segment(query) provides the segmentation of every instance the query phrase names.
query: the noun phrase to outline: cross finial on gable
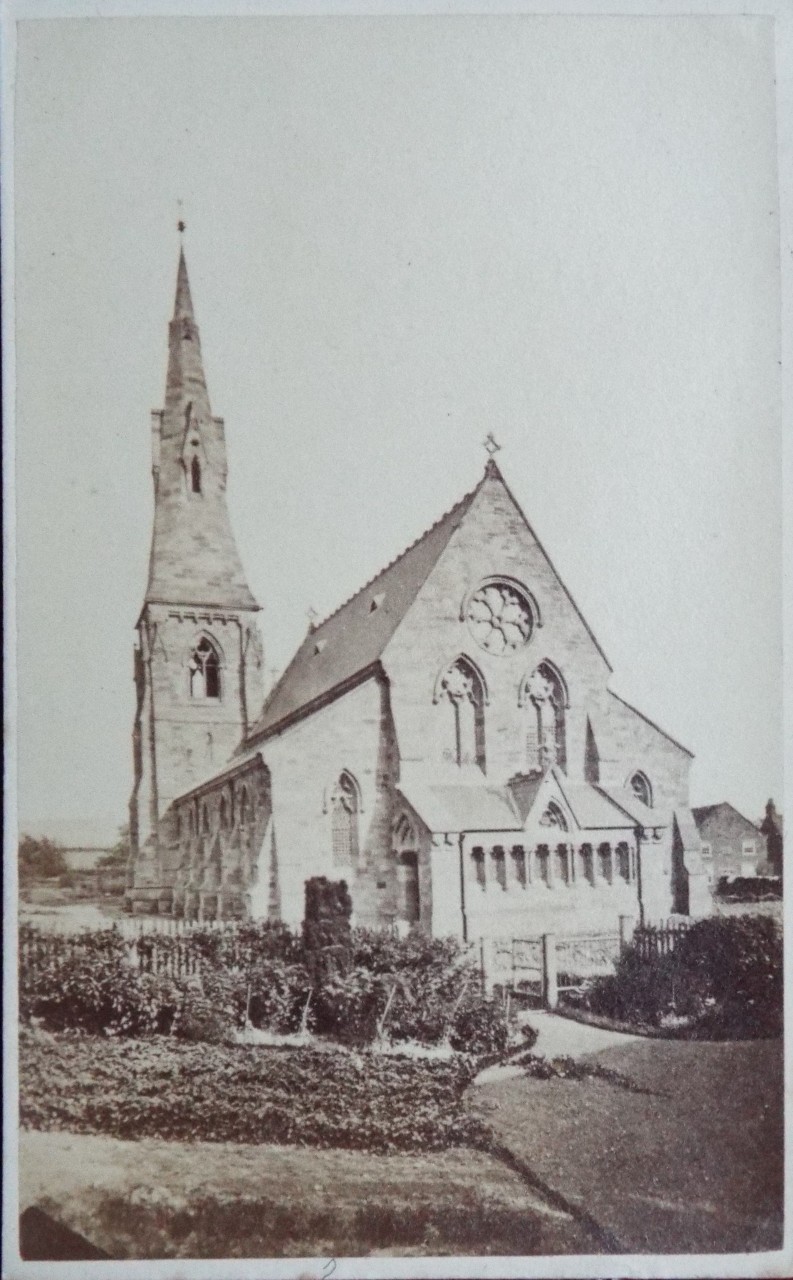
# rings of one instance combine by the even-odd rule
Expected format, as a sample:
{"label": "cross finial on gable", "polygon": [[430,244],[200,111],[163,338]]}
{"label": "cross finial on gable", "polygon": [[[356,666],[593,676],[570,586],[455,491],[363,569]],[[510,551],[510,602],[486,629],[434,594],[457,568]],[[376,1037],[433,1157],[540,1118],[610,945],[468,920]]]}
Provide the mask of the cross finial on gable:
{"label": "cross finial on gable", "polygon": [[489,431],[483,443],[483,446],[488,454],[490,459],[492,460],[496,452],[500,451],[502,446],[498,444],[492,431]]}
{"label": "cross finial on gable", "polygon": [[315,630],[319,615],[316,609],[312,605],[307,611],[307,616],[309,624],[309,630],[310,632]]}

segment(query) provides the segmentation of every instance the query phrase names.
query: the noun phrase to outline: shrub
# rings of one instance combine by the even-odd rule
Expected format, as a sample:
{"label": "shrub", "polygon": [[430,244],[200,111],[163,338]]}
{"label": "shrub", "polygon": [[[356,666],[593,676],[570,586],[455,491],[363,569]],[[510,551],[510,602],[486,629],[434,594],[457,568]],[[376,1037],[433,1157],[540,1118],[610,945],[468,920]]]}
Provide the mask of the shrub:
{"label": "shrub", "polygon": [[316,1014],[310,997],[311,985],[308,972],[302,964],[287,964],[277,959],[260,959],[247,974],[246,1011],[252,1026],[286,1034],[295,1032],[300,1028],[305,1010],[308,1018],[307,1025],[310,1029],[314,1026]]}
{"label": "shrub", "polygon": [[377,1033],[378,1024],[387,1003],[388,991],[384,977],[359,966],[344,974],[333,972],[327,973],[313,995],[313,1008],[316,1030],[348,1044],[365,1045],[373,1041]]}
{"label": "shrub", "polygon": [[673,953],[645,958],[632,946],[622,954],[614,975],[594,980],[588,991],[588,1006],[594,1011],[619,1020],[657,1026],[669,1015],[686,1019],[698,1034],[719,1038],[752,1038],[782,1034],[782,938],[774,920],[767,916],[708,917],[693,924],[680,939]]}
{"label": "shrub", "polygon": [[504,1005],[500,1001],[478,998],[460,1006],[454,1019],[450,1037],[450,1042],[453,1048],[473,1054],[490,1056],[503,1054],[508,1046],[509,1030]]}

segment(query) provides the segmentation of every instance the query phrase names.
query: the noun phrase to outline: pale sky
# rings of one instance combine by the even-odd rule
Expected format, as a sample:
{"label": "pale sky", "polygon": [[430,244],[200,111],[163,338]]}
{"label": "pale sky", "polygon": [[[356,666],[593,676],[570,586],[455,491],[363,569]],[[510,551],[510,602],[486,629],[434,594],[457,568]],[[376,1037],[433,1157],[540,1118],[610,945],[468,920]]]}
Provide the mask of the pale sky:
{"label": "pale sky", "polygon": [[16,207],[19,801],[23,830],[52,817],[123,823],[132,779],[132,633],[144,592],[152,513],[149,409],[161,406],[178,249],[178,198],[187,221],[186,250],[213,410],[226,418],[231,518],[260,615],[268,669],[282,670],[305,631],[307,608],[329,613],[477,483],[485,458],[480,441],[493,429],[504,475],[614,667],[612,687],[693,750],[692,803],[729,800],[753,819],[781,788],[781,514],[778,219],[772,22],[760,18],[454,17],[45,20],[19,25],[15,155]]}

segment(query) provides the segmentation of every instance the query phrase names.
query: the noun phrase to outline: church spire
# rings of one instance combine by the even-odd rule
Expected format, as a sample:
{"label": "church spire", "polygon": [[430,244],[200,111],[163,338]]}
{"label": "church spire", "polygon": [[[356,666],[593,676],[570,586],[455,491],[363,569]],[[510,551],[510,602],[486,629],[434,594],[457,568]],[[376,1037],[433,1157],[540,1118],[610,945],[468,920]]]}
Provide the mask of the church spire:
{"label": "church spire", "polygon": [[231,528],[226,503],[227,460],[224,422],[212,415],[184,250],[180,245],[173,313],[168,330],[169,348],[164,409],[153,413],[153,463],[155,494],[155,513],[147,601],[216,606],[248,609],[257,607],[247,583]]}

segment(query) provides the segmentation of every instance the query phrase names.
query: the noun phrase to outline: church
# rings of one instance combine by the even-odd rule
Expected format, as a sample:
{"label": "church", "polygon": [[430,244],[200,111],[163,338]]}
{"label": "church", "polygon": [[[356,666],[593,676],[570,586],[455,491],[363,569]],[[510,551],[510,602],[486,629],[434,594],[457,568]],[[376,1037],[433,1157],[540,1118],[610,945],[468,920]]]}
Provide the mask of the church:
{"label": "church", "polygon": [[322,875],[350,886],[355,924],[465,939],[615,931],[620,915],[651,924],[675,914],[704,915],[711,908],[698,833],[689,804],[690,751],[613,691],[608,660],[512,494],[491,450],[480,481],[411,545],[325,620],[312,622],[301,645],[265,699],[257,603],[247,583],[227,511],[225,427],[211,411],[185,258],[180,252],[163,409],[151,414],[154,521],[148,579],[135,645],[134,785],[130,806],[131,857],[125,903],[130,911],[196,919],[267,918],[300,924],[307,878]]}

